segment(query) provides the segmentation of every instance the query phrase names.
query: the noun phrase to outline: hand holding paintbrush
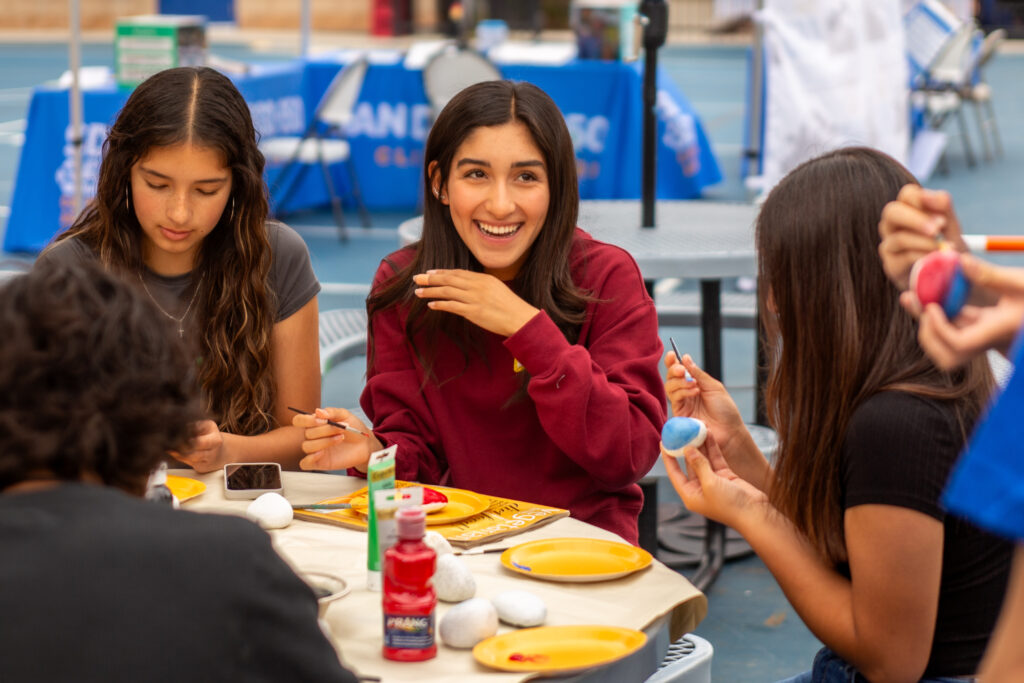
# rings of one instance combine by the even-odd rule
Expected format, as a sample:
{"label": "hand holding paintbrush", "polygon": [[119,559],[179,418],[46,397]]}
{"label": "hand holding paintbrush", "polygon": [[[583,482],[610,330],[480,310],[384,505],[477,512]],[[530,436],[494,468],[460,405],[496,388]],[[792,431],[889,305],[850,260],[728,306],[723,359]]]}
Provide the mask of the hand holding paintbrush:
{"label": "hand holding paintbrush", "polygon": [[[343,408],[318,408],[312,413],[296,408],[288,407],[297,414],[292,421],[293,425],[302,429],[303,440],[299,448],[306,454],[299,462],[299,468],[305,470],[334,470],[354,468],[365,473],[371,454],[384,448],[383,444],[358,416]],[[350,432],[364,437],[355,439]]]}
{"label": "hand holding paintbrush", "polygon": [[[368,438],[372,437],[372,434],[352,427],[346,424],[327,419],[326,423],[333,426],[349,431],[357,433]],[[314,416],[316,415],[310,412],[298,409],[294,407],[288,406],[287,409],[299,414]]]}

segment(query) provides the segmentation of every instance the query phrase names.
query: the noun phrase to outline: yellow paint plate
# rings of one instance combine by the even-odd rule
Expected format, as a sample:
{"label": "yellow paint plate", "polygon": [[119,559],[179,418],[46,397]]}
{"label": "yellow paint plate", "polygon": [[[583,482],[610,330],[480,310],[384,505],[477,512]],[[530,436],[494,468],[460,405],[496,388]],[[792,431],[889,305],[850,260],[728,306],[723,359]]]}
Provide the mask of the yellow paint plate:
{"label": "yellow paint plate", "polygon": [[484,639],[473,648],[473,656],[480,664],[500,670],[515,672],[543,672],[549,674],[568,674],[607,664],[628,656],[645,645],[648,637],[641,631],[619,627],[590,625],[574,626],[552,626],[523,629]]}
{"label": "yellow paint plate", "polygon": [[646,550],[624,543],[590,538],[557,538],[532,541],[509,548],[500,556],[501,563],[509,570],[539,579],[561,582],[594,582],[618,578],[650,566],[652,557]]}
{"label": "yellow paint plate", "polygon": [[191,478],[168,475],[166,484],[176,498],[181,502],[183,502],[199,495],[206,490],[206,485],[202,482]]}
{"label": "yellow paint plate", "polygon": [[[426,525],[452,524],[470,518],[487,510],[491,502],[488,498],[466,490],[443,487],[429,487],[444,494],[448,499],[447,503],[442,509],[426,514]],[[365,494],[345,499],[339,499],[339,502],[351,502],[353,511],[359,513],[365,520],[368,504]]]}

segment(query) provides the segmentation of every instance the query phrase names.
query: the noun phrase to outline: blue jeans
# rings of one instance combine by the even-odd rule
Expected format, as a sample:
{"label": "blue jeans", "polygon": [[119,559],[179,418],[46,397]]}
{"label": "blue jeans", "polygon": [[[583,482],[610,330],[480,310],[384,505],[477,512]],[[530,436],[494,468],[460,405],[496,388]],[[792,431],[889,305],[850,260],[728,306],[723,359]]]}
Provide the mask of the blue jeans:
{"label": "blue jeans", "polygon": [[[870,683],[855,668],[826,647],[819,650],[815,657],[812,670],[797,675],[783,680],[777,683]],[[922,679],[919,683],[964,683],[964,678],[956,678],[941,677],[935,678]]]}

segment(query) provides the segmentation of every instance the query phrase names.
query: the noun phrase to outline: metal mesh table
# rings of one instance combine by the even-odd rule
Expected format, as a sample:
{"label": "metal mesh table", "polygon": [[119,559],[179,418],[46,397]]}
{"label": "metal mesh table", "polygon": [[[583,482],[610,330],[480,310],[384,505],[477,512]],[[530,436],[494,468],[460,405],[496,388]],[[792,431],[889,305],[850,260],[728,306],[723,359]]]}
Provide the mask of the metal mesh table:
{"label": "metal mesh table", "polygon": [[[747,204],[698,201],[662,201],[657,203],[654,228],[641,228],[641,207],[639,201],[583,201],[580,207],[579,225],[597,239],[623,247],[634,257],[653,296],[653,282],[658,279],[683,277],[700,279],[703,369],[716,378],[722,378],[722,337],[721,280],[725,278],[757,275],[754,230],[757,207]],[[717,577],[725,558],[725,528],[718,523],[708,520],[701,558],[692,583],[705,593]]]}

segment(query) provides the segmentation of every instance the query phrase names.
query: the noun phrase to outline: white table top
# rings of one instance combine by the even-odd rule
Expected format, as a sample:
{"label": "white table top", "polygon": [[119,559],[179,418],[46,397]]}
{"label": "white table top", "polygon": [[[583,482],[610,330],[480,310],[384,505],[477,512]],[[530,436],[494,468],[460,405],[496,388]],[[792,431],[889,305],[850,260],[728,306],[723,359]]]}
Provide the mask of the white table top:
{"label": "white table top", "polygon": [[[296,520],[287,528],[270,532],[276,549],[297,571],[328,570],[345,578],[352,592],[331,605],[324,618],[345,663],[360,674],[378,676],[384,681],[432,681],[458,683],[526,681],[531,675],[496,672],[475,662],[469,650],[456,650],[439,643],[437,658],[416,664],[390,662],[381,657],[382,633],[381,594],[366,590],[366,533],[320,523]],[[477,597],[490,597],[509,589],[527,590],[542,598],[548,606],[547,625],[598,624],[622,626],[642,630],[668,618],[672,640],[696,627],[708,611],[706,598],[681,575],[656,561],[649,568],[618,580],[596,583],[556,583],[536,580],[504,570],[496,553],[462,557],[477,581]],[[284,476],[284,494],[292,503],[307,503],[347,494],[365,485],[363,479],[325,474],[286,472]],[[219,471],[201,476],[186,470],[171,470],[170,475],[196,477],[207,485],[206,492],[182,504],[183,509],[244,515],[250,501],[226,500],[223,495],[223,474]],[[585,537],[621,540],[612,533],[570,518],[565,518],[498,543],[504,546],[541,538]],[[438,624],[450,605],[439,601],[436,616]],[[502,624],[499,634],[512,629]]]}

